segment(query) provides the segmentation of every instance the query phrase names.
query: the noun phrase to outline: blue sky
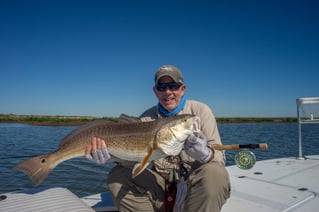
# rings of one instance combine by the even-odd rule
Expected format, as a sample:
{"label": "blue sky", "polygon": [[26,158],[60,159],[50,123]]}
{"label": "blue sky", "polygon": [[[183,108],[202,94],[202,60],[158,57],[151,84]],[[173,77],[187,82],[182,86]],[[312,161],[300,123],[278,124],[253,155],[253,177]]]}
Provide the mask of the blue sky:
{"label": "blue sky", "polygon": [[154,73],[159,66],[166,64],[174,64],[182,70],[187,87],[187,97],[204,102],[210,106],[217,117],[296,117],[296,109],[295,98],[319,96],[319,2],[305,0],[229,1],[166,1],[137,1],[48,0],[0,0],[0,113],[6,114],[49,115],[63,115],[118,116],[122,113],[137,116],[157,102],[152,90]]}

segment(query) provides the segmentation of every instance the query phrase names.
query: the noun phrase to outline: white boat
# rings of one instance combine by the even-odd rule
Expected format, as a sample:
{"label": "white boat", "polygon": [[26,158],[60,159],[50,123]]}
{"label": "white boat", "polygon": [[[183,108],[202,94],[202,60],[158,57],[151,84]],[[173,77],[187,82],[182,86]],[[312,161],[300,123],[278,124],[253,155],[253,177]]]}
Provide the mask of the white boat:
{"label": "white boat", "polygon": [[[302,153],[301,126],[304,124],[319,124],[319,114],[312,114],[308,115],[304,113],[304,108],[300,109],[303,105],[315,103],[319,104],[319,98],[301,98],[297,100],[298,121],[299,127],[299,157],[292,157],[278,158],[269,160],[257,161],[254,167],[248,170],[241,169],[234,165],[226,167],[230,175],[231,181],[231,196],[223,207],[221,212],[246,211],[244,212],[257,211],[305,211],[310,212],[319,210],[319,155],[304,156]],[[0,195],[0,211],[86,211],[117,211],[108,192],[101,193],[81,198],[79,198],[70,191],[65,188],[56,188],[40,188],[17,192],[13,192]]]}

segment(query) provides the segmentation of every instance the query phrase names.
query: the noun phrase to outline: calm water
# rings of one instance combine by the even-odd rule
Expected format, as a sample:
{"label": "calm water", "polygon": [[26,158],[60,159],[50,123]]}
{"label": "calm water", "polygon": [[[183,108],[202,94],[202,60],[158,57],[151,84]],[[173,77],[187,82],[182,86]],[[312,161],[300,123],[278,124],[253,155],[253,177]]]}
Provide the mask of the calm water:
{"label": "calm water", "polygon": [[[28,158],[28,156],[43,154],[55,150],[63,137],[77,127],[33,126],[21,124],[0,124],[0,193],[2,193],[24,189],[33,188],[33,184],[24,173],[12,169],[16,163]],[[261,143],[266,142],[269,146],[269,150],[254,150],[257,160],[267,159],[290,156],[298,157],[298,125],[289,123],[269,123],[259,124],[219,124],[219,129],[223,143],[228,144],[241,143],[239,144],[252,143]],[[40,186],[56,186],[65,187],[69,189],[80,197],[108,190],[105,181],[107,174],[114,164],[100,165],[95,164],[85,159],[78,158],[64,162],[54,169]],[[304,155],[310,155],[319,154],[319,124],[303,125],[303,149]],[[233,157],[236,151],[229,151],[226,153],[227,161],[227,165],[233,165]]]}

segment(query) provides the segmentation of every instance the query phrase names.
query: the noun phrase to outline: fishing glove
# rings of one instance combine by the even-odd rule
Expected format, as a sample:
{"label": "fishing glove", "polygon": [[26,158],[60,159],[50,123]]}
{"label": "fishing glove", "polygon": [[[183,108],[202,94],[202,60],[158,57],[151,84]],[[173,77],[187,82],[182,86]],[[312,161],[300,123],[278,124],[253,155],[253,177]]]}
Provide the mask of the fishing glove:
{"label": "fishing glove", "polygon": [[202,163],[206,163],[211,157],[212,151],[207,145],[207,141],[206,137],[203,132],[199,131],[198,136],[196,136],[193,134],[188,137],[185,142],[184,147],[185,152],[190,156],[196,160]]}
{"label": "fishing glove", "polygon": [[106,163],[110,158],[111,160],[111,157],[109,153],[108,152],[106,147],[100,149],[98,149],[94,151],[93,151],[89,154],[86,155],[86,158],[92,161],[93,161],[98,164],[102,164]]}

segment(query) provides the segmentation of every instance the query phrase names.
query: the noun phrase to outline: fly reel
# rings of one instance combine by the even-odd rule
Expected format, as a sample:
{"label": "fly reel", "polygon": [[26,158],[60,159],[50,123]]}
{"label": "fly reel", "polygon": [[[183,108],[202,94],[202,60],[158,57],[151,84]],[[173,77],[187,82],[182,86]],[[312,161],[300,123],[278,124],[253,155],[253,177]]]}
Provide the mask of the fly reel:
{"label": "fly reel", "polygon": [[234,159],[236,166],[240,168],[245,170],[250,169],[254,166],[256,162],[256,158],[253,152],[248,150],[251,149],[257,149],[255,148],[264,149],[268,149],[268,144],[266,143],[262,143],[258,144],[241,144],[221,145],[214,145],[214,149],[219,150],[241,150],[235,155]]}
{"label": "fly reel", "polygon": [[256,162],[256,158],[253,152],[246,150],[242,151],[240,151],[235,155],[234,159],[236,166],[240,168],[245,170],[250,169],[254,166]]}

